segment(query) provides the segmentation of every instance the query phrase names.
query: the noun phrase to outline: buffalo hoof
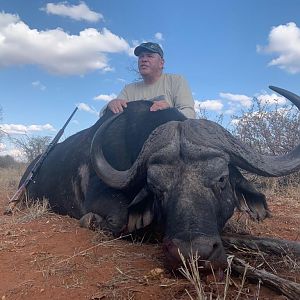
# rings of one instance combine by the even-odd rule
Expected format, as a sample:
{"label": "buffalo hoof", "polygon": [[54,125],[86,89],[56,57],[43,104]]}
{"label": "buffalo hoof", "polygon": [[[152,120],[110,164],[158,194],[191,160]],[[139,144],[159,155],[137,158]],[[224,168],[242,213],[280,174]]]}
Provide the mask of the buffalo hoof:
{"label": "buffalo hoof", "polygon": [[101,224],[103,221],[102,217],[101,217],[97,214],[91,212],[86,214],[80,219],[79,224],[80,222],[80,227],[87,228],[93,230],[99,229],[101,228]]}

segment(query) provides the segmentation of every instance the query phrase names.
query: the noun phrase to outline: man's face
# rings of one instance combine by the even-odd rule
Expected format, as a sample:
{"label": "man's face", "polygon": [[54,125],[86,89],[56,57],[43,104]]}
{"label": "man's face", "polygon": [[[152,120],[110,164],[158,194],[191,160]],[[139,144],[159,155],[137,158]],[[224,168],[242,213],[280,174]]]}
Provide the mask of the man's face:
{"label": "man's face", "polygon": [[162,69],[163,69],[164,61],[158,53],[145,52],[141,52],[141,53],[138,58],[138,65],[139,71],[142,76],[147,76],[152,75],[154,76],[161,73]]}

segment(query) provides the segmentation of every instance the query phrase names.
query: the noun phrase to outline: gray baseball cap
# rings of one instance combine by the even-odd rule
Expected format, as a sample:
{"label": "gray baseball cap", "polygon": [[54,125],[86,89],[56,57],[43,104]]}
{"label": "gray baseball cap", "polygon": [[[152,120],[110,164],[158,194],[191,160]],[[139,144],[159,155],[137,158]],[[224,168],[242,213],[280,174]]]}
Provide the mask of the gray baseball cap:
{"label": "gray baseball cap", "polygon": [[142,51],[147,52],[158,53],[163,59],[163,51],[159,45],[159,44],[151,42],[146,42],[141,44],[135,48],[134,53],[137,56],[139,56]]}

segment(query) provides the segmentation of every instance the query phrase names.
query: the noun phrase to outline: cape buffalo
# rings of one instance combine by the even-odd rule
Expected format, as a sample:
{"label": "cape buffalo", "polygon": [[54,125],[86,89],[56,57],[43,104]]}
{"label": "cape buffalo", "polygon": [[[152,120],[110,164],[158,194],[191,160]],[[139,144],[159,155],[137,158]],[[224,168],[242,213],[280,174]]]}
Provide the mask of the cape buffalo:
{"label": "cape buffalo", "polygon": [[[108,112],[91,127],[72,136],[57,145],[44,162],[34,181],[28,188],[29,197],[36,199],[48,198],[52,209],[57,213],[66,214],[81,220],[82,226],[103,228],[115,234],[134,231],[155,223],[163,228],[165,250],[167,261],[172,268],[177,268],[180,263],[178,248],[185,257],[197,252],[202,260],[208,260],[217,266],[222,266],[227,262],[220,234],[226,222],[233,214],[235,208],[246,210],[255,220],[263,220],[269,214],[265,198],[240,172],[238,168],[263,176],[284,176],[300,169],[300,145],[288,154],[280,156],[268,156],[259,154],[239,141],[220,125],[208,120],[187,119],[174,108],[150,113],[151,102],[145,101],[130,102],[124,112],[116,115]],[[270,87],[290,100],[300,109],[300,97],[283,89]]]}

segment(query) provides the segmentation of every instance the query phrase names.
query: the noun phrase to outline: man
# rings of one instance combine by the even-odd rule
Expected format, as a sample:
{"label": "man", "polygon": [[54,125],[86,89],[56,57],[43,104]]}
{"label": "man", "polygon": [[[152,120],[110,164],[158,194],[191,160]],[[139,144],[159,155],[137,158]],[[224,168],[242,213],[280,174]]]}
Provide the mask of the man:
{"label": "man", "polygon": [[114,113],[119,113],[123,111],[123,108],[127,107],[127,102],[139,100],[152,100],[153,104],[149,110],[152,111],[162,110],[171,107],[175,107],[184,114],[187,118],[195,118],[194,101],[189,87],[185,79],[181,75],[167,74],[163,73],[164,62],[163,51],[157,43],[147,42],[136,47],[134,53],[138,58],[138,70],[144,80],[126,85],[116,99],[114,99],[109,102],[107,107]]}

